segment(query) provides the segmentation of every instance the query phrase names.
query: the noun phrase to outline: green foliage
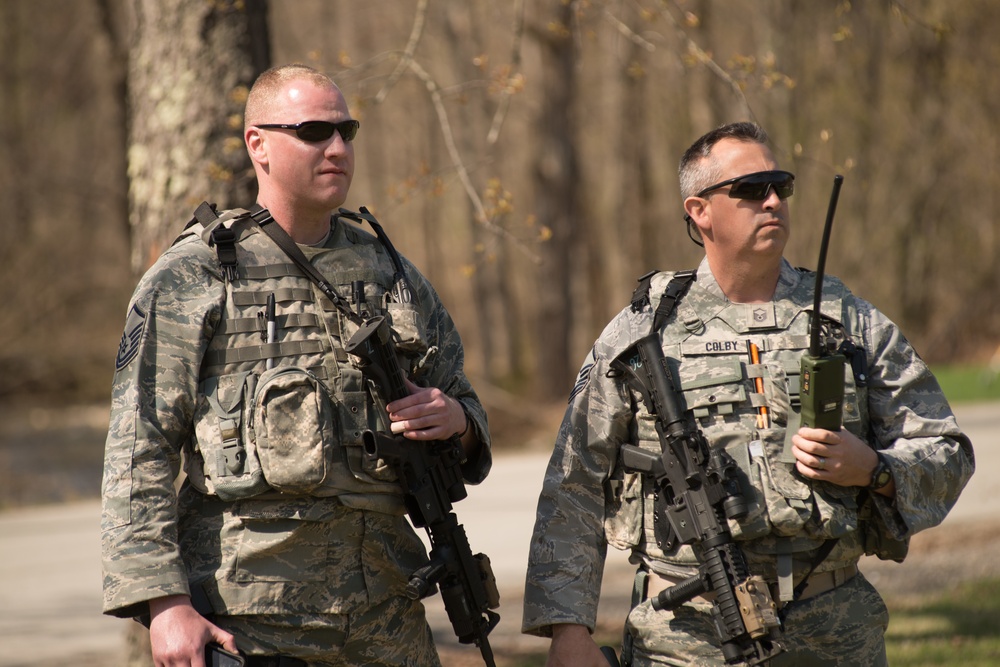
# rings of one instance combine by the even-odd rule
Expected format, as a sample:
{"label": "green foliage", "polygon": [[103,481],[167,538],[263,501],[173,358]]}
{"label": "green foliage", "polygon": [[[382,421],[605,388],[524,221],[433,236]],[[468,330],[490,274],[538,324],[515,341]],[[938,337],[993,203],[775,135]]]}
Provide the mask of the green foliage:
{"label": "green foliage", "polygon": [[950,403],[956,403],[1000,400],[1000,370],[982,366],[958,365],[937,366],[932,369]]}
{"label": "green foliage", "polygon": [[983,667],[1000,664],[1000,579],[967,583],[940,596],[894,609],[890,604],[891,620],[886,640],[889,663],[895,667],[934,665],[972,667]]}

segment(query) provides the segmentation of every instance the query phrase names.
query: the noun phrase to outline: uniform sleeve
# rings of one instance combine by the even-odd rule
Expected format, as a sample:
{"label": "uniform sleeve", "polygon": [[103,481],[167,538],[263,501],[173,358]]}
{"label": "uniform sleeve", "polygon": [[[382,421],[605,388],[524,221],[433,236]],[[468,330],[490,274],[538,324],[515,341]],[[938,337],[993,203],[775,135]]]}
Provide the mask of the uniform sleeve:
{"label": "uniform sleeve", "polygon": [[218,275],[213,280],[202,262],[180,259],[176,247],[168,251],[141,280],[133,296],[116,362],[109,431],[106,443],[102,496],[103,612],[125,617],[147,613],[146,601],[159,596],[188,593],[187,575],[179,553],[175,483],[180,469],[182,445],[190,438],[200,363],[212,331],[211,313],[217,318],[225,287]]}
{"label": "uniform sleeve", "polygon": [[917,532],[940,524],[954,505],[974,471],[974,456],[971,441],[960,429],[954,414],[934,376],[895,324],[868,304],[862,304],[868,324],[867,331],[872,351],[869,372],[869,410],[872,433],[892,472],[897,492],[893,501],[874,493],[875,507],[881,521],[892,538],[904,539]]}
{"label": "uniform sleeve", "polygon": [[627,439],[632,415],[629,397],[616,381],[607,377],[609,356],[607,347],[599,340],[580,371],[544,477],[529,554],[524,600],[522,633],[551,637],[551,625],[566,623],[584,625],[594,630],[607,546],[604,530],[605,506],[604,485],[614,465],[619,447]]}
{"label": "uniform sleeve", "polygon": [[464,371],[464,347],[459,333],[453,320],[431,284],[412,264],[408,264],[407,271],[413,278],[420,305],[426,319],[425,333],[429,346],[437,348],[437,352],[429,361],[427,370],[420,383],[429,386],[437,387],[461,403],[481,444],[478,457],[465,463],[462,467],[463,476],[468,484],[478,484],[486,478],[492,465],[491,441],[486,412]]}

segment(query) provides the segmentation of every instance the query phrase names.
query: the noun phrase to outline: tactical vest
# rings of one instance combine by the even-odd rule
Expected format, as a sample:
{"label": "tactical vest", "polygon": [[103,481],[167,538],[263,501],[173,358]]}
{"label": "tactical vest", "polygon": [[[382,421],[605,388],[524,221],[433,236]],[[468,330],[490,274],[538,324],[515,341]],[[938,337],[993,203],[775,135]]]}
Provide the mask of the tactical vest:
{"label": "tactical vest", "polygon": [[[343,346],[357,328],[282,251],[245,210],[226,211],[217,217],[202,213],[174,243],[208,243],[217,249],[226,285],[224,313],[208,341],[201,368],[193,437],[185,470],[195,488],[226,500],[282,495],[336,496],[349,506],[402,514],[397,478],[383,462],[362,456],[362,432],[383,429],[361,377]],[[396,303],[390,298],[396,268],[380,240],[335,216],[332,227],[334,237],[322,247],[299,247],[355,311],[369,316],[383,315],[393,324],[404,370],[427,351],[416,303]],[[274,340],[267,343],[265,307],[272,294],[274,305]]]}
{"label": "tactical vest", "polygon": [[[798,412],[800,361],[809,344],[809,312],[812,308],[812,281],[801,281],[791,297],[765,304],[734,304],[717,299],[699,304],[700,294],[689,294],[678,300],[674,314],[660,330],[663,351],[681,394],[682,409],[690,413],[712,447],[724,447],[737,463],[740,486],[749,505],[749,514],[740,521],[730,521],[731,531],[746,553],[753,572],[774,580],[778,553],[793,558],[797,574],[809,568],[816,552],[830,540],[836,540],[836,548],[820,570],[833,569],[856,561],[864,550],[859,530],[859,489],[809,481],[795,474],[790,438],[799,428]],[[667,573],[682,572],[698,563],[690,546],[658,545],[653,528],[658,520],[653,503],[655,486],[650,478],[619,468],[614,471],[607,500],[605,528],[609,543],[619,548],[636,548],[653,568]],[[844,426],[863,440],[868,440],[867,390],[865,386],[859,320],[846,286],[829,276],[824,284],[822,309],[828,345],[856,354],[845,370]],[[662,452],[653,419],[636,393],[632,396],[637,410],[632,437],[640,447],[658,455]],[[662,295],[673,274],[658,273],[649,280],[650,295]],[[760,350],[760,364],[751,364],[747,342],[754,342]],[[646,310],[651,324],[656,306],[662,303],[655,298]],[[768,423],[759,423],[760,407],[767,407]],[[755,378],[763,379],[763,393],[755,391]]]}

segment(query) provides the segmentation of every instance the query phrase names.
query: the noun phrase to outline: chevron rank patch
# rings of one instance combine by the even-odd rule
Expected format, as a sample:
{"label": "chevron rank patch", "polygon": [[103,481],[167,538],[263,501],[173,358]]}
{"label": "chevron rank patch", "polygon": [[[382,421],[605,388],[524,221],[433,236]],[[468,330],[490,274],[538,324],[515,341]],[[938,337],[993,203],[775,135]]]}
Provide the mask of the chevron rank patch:
{"label": "chevron rank patch", "polygon": [[125,328],[120,343],[115,363],[116,371],[120,371],[124,368],[136,357],[146,321],[146,313],[140,309],[137,305],[133,305],[126,322]]}

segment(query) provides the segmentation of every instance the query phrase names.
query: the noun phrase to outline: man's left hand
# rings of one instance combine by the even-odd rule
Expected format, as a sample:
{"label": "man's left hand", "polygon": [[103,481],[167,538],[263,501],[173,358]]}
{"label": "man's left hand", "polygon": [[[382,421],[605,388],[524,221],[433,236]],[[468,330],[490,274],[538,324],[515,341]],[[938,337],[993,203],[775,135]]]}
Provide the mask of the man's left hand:
{"label": "man's left hand", "polygon": [[407,387],[411,391],[410,395],[390,403],[386,406],[391,422],[392,432],[413,440],[445,440],[456,435],[467,433],[468,418],[460,402],[437,388],[422,388],[407,380]]}
{"label": "man's left hand", "polygon": [[[851,486],[866,487],[870,484],[872,475],[878,463],[878,458],[874,450],[851,432],[843,428],[839,431],[802,427],[792,438],[792,452],[796,459],[796,469],[804,478],[825,481],[841,486]],[[883,495],[890,495],[895,489],[886,487]]]}

